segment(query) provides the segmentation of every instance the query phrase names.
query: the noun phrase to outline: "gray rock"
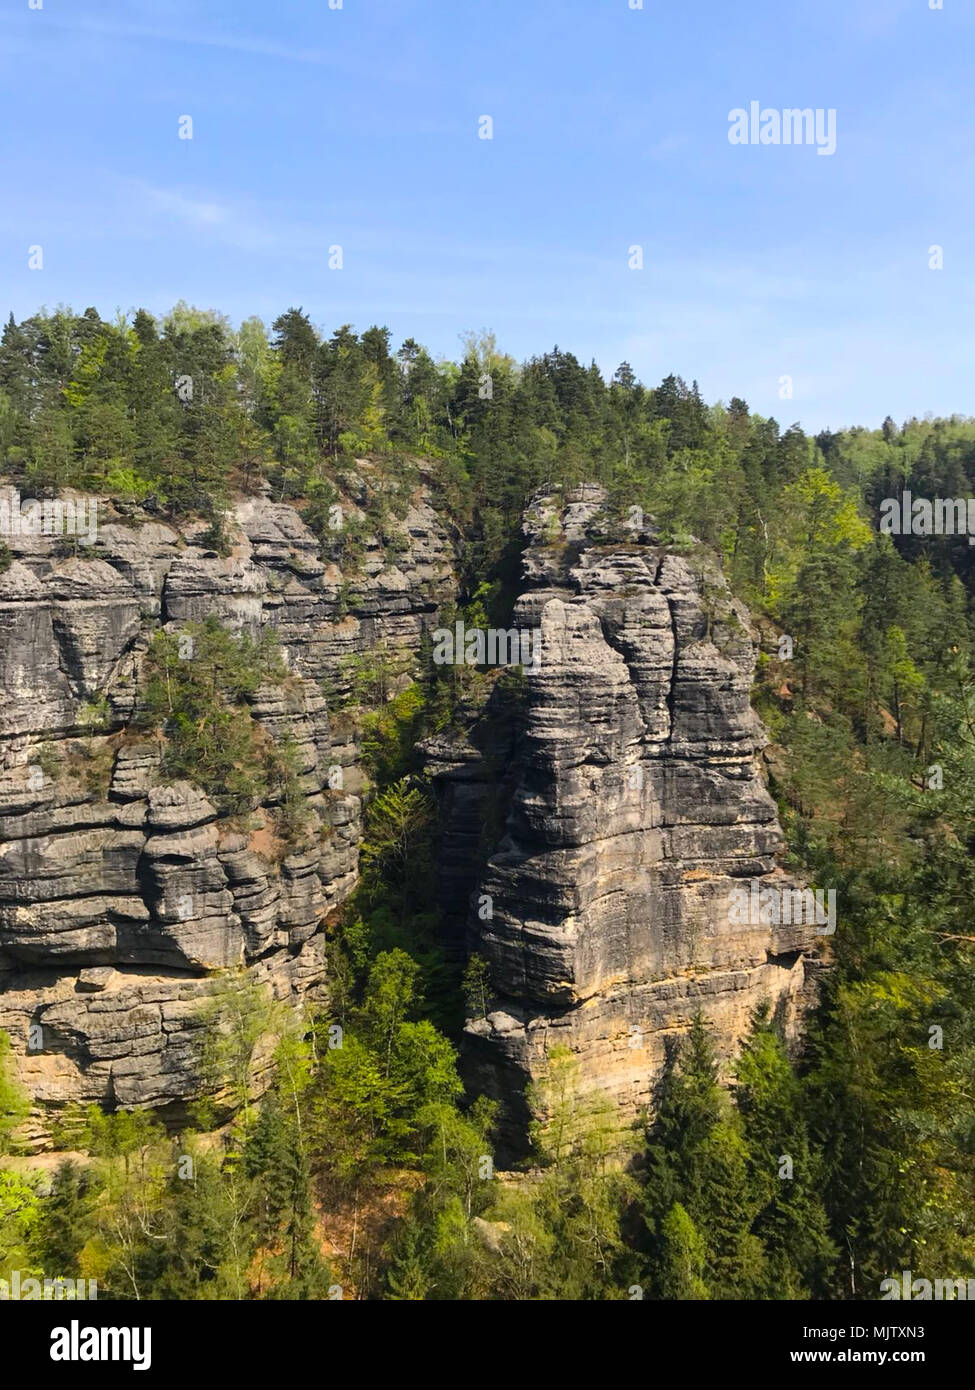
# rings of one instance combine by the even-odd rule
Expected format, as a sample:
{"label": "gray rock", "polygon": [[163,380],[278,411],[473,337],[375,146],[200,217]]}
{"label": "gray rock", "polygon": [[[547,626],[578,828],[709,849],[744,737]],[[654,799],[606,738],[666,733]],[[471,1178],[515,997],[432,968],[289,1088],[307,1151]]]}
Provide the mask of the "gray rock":
{"label": "gray rock", "polygon": [[[422,480],[399,523],[394,551],[368,535],[356,573],[343,574],[306,525],[299,507],[258,498],[240,500],[228,522],[233,552],[224,559],[203,547],[204,524],[123,526],[106,499],[93,558],[61,560],[47,537],[14,538],[14,561],[0,579],[0,1027],[11,1035],[20,1079],[35,1101],[28,1138],[49,1145],[52,1114],[71,1101],[164,1106],[176,1118],[200,1092],[204,1012],[215,972],[233,967],[297,1010],[327,998],[323,923],[356,885],[363,785],[355,728],[333,710],[351,680],[345,659],[382,643],[401,661],[397,690],[416,672],[422,637],[456,595],[453,548]],[[699,1007],[712,1023],[722,1056],[731,1056],[759,999],[768,998],[791,1030],[814,993],[816,931],[804,926],[741,926],[729,919],[728,889],[751,878],[786,887],[776,812],[758,771],[764,736],[748,702],[756,646],[745,614],[699,547],[686,557],[660,548],[650,524],[613,543],[602,489],[586,485],[561,501],[541,495],[526,512],[525,587],[514,623],[537,630],[542,658],[520,701],[498,688],[489,709],[462,711],[466,733],[432,739],[424,750],[443,802],[438,889],[451,953],[474,949],[490,960],[495,992],[486,1017],[468,1023],[464,1060],[473,1086],[504,1101],[509,1150],[523,1149],[529,1115],[523,1093],[554,1043],[565,1043],[579,1059],[584,1081],[615,1098],[622,1122],[650,1103],[669,1039],[685,1029]],[[192,783],[166,781],[161,743],[133,725],[151,632],[213,614],[238,631],[275,627],[288,660],[288,681],[256,692],[250,713],[270,739],[288,737],[311,819],[303,841],[285,845],[276,832],[274,800],[232,824]],[[365,492],[352,479],[349,512],[359,511]],[[266,1058],[252,1078],[258,1093]]]}
{"label": "gray rock", "polygon": [[[405,670],[416,664],[422,629],[435,625],[439,605],[454,593],[453,554],[444,529],[421,488],[398,528],[403,546],[393,555],[369,538],[361,574],[346,576],[321,561],[319,544],[295,507],[252,498],[238,504],[229,524],[233,550],[226,560],[203,548],[204,526],[123,525],[103,499],[93,558],[59,559],[50,537],[13,537],[14,561],[0,577],[0,1025],[11,1037],[21,1080],[35,1100],[28,1138],[41,1147],[49,1142],[51,1114],[71,1101],[180,1107],[200,1094],[201,1015],[215,970],[239,966],[284,1002],[325,998],[323,921],[356,884],[362,787],[355,730],[349,722],[334,730],[322,688],[339,691],[349,682],[342,660],[379,641],[402,653]],[[214,615],[236,631],[276,627],[291,674],[286,687],[257,691],[251,714],[271,738],[289,737],[311,815],[306,845],[286,846],[275,837],[273,802],[258,810],[249,828],[227,822],[200,789],[185,782],[168,784],[161,770],[162,744],[133,729],[143,658],[153,630]],[[343,786],[332,789],[329,769],[343,769]]]}
{"label": "gray rock", "polygon": [[79,971],[77,989],[82,992],[99,992],[105,990],[117,976],[114,968],[110,966],[90,967]]}
{"label": "gray rock", "polygon": [[[578,1057],[583,1082],[613,1096],[622,1122],[651,1106],[668,1039],[688,1027],[698,1007],[712,1023],[721,1056],[730,1057],[760,1000],[768,999],[792,1031],[805,1005],[806,954],[817,946],[816,926],[737,925],[729,911],[730,889],[754,877],[763,885],[793,886],[777,865],[783,848],[775,808],[759,773],[758,756],[766,739],[748,701],[756,650],[748,619],[702,552],[686,558],[646,545],[586,539],[607,524],[596,489],[588,488],[560,508],[551,497],[537,498],[527,518],[526,593],[516,606],[516,622],[535,625],[541,640],[541,668],[527,675],[526,705],[519,721],[473,755],[470,741],[427,746],[428,764],[442,790],[446,824],[441,855],[441,888],[453,909],[469,894],[468,947],[488,960],[495,994],[492,1013],[467,1025],[466,1062],[471,1086],[504,1102],[508,1152],[524,1153],[529,1115],[523,1092],[544,1069],[547,1048],[564,1044]],[[500,762],[509,779],[503,828],[483,874],[473,880],[482,811]]]}

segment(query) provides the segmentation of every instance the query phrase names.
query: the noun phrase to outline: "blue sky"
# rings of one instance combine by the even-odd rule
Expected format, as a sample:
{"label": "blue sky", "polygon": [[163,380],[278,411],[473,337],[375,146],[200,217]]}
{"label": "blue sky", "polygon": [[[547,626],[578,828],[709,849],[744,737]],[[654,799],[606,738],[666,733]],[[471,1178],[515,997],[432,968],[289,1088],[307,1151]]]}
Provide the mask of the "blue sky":
{"label": "blue sky", "polygon": [[[0,218],[0,311],[22,317],[42,305],[162,312],[181,298],[239,319],[302,304],[319,326],[388,324],[396,340],[412,334],[436,355],[457,356],[462,331],[489,328],[517,359],[558,345],[610,372],[625,358],[649,385],[671,370],[698,380],[706,400],[744,396],[755,410],[814,429],[922,414],[973,413],[975,246],[975,5],[958,0],[932,12],[928,0],[644,0],[640,11],[624,0],[344,0],[341,11],[316,0],[46,0],[0,2],[0,114],[3,124]],[[730,145],[728,112],[756,100],[764,107],[836,108],[838,144],[830,158],[809,147]],[[928,247],[944,246],[944,270],[929,270]],[[494,140],[477,139],[479,116],[493,117]],[[43,246],[44,269],[28,270],[29,246]],[[331,244],[343,246],[343,269],[327,269]],[[630,246],[643,246],[644,270],[628,268]],[[193,116],[193,140],[178,139],[180,116]],[[793,377],[793,400],[779,399],[781,376]]]}

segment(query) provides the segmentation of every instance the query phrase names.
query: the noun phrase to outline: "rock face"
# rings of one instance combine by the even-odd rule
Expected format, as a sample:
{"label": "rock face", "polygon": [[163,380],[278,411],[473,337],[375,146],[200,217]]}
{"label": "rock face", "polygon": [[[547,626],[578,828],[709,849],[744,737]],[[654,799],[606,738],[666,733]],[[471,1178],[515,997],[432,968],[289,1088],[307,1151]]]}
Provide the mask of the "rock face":
{"label": "rock face", "polygon": [[[30,1130],[36,1143],[48,1142],[51,1112],[71,1101],[178,1107],[200,1093],[200,1013],[215,970],[239,967],[295,1006],[324,989],[322,921],[350,892],[357,870],[362,785],[352,724],[329,715],[323,688],[337,695],[349,681],[346,658],[381,644],[403,658],[404,679],[442,600],[455,592],[452,547],[421,482],[381,543],[360,517],[362,553],[352,571],[320,559],[321,547],[296,508],[255,497],[239,503],[228,521],[233,550],[226,559],[205,547],[203,526],[125,525],[105,502],[94,543],[83,557],[63,558],[50,536],[10,536],[13,563],[0,575],[0,1027],[11,1035],[21,1081],[36,1102]],[[200,790],[186,782],[167,785],[160,774],[160,743],[132,727],[144,656],[153,633],[214,614],[228,628],[255,632],[268,622],[278,631],[290,671],[286,689],[261,688],[250,713],[270,737],[289,736],[313,822],[305,843],[292,850],[275,837],[270,805],[260,808],[244,830],[220,816]]]}
{"label": "rock face", "polygon": [[[718,572],[704,561],[668,552],[643,531],[622,545],[599,539],[608,527],[601,490],[589,487],[572,494],[563,508],[541,497],[527,514],[525,570],[530,586],[516,605],[514,625],[536,629],[541,643],[538,670],[528,671],[525,714],[515,724],[496,721],[487,735],[427,749],[447,813],[441,872],[448,900],[474,887],[467,927],[469,948],[488,960],[495,994],[486,1016],[467,1025],[467,1061],[472,1087],[500,1099],[507,1113],[506,1141],[513,1152],[523,1148],[528,1117],[524,1086],[540,1075],[548,1049],[562,1044],[578,1056],[582,1081],[612,1095],[624,1120],[647,1107],[665,1062],[667,1041],[686,1028],[699,1008],[712,1023],[720,1049],[730,1055],[760,1000],[768,999],[791,1031],[803,1003],[806,957],[818,940],[818,925],[739,924],[730,891],[736,887],[793,887],[776,863],[783,845],[775,808],[758,772],[757,757],[766,740],[748,701],[756,651],[746,611],[731,599]],[[463,864],[472,862],[475,826],[496,799],[497,781],[487,770],[502,764],[508,781],[503,830],[478,882],[464,881]]]}
{"label": "rock face", "polygon": [[[353,723],[331,709],[350,680],[346,659],[381,645],[398,661],[403,682],[443,604],[458,597],[452,544],[421,480],[396,520],[384,519],[382,544],[350,496],[359,553],[353,567],[332,563],[295,506],[249,497],[228,518],[229,556],[208,550],[202,523],[177,529],[144,517],[134,526],[105,505],[94,542],[84,554],[64,557],[50,537],[11,536],[12,563],[0,576],[0,1027],[11,1035],[21,1080],[34,1098],[33,1141],[49,1143],[52,1112],[72,1101],[169,1107],[175,1121],[200,1090],[201,1011],[216,971],[238,970],[296,1008],[324,994],[323,923],[356,883],[362,788]],[[726,1056],[735,1048],[755,1004],[769,998],[789,1029],[795,1027],[817,926],[741,925],[729,915],[729,889],[753,880],[786,886],[776,812],[757,770],[764,736],[747,700],[756,651],[747,616],[700,553],[681,557],[643,530],[613,543],[601,490],[584,487],[560,504],[540,497],[526,516],[525,588],[513,624],[538,636],[540,661],[521,681],[498,682],[487,711],[471,711],[464,736],[431,739],[425,753],[443,804],[439,902],[451,951],[477,951],[489,961],[494,993],[487,1015],[468,1024],[465,1052],[471,1086],[503,1101],[509,1151],[523,1148],[528,1117],[523,1088],[542,1070],[547,1048],[564,1043],[579,1057],[583,1081],[612,1095],[624,1120],[649,1104],[671,1040],[703,1009]],[[198,787],[161,776],[161,741],[134,723],[150,637],[212,615],[234,631],[277,629],[290,671],[285,684],[257,690],[249,712],[270,739],[288,738],[312,819],[310,834],[291,846],[276,835],[273,803],[242,824],[224,817]]]}

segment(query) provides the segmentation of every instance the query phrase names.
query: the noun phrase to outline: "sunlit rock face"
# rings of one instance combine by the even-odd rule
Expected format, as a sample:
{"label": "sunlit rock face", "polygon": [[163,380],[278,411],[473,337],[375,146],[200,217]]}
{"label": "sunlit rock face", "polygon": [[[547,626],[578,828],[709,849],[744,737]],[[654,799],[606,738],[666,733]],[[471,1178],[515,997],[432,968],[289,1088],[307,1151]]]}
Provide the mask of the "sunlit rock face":
{"label": "sunlit rock face", "polygon": [[[381,538],[361,525],[354,573],[327,559],[297,506],[261,496],[239,500],[228,520],[229,555],[208,550],[202,522],[181,527],[102,506],[96,535],[73,555],[43,536],[11,537],[12,564],[0,575],[0,1027],[11,1035],[20,1079],[35,1102],[28,1137],[47,1145],[57,1111],[72,1101],[167,1107],[175,1122],[200,1091],[204,1006],[218,972],[240,971],[297,1010],[327,1001],[323,928],[356,883],[363,789],[355,727],[335,706],[350,680],[348,658],[382,646],[402,666],[396,690],[416,672],[423,636],[459,596],[450,530],[422,478]],[[461,707],[453,724],[466,732],[430,738],[423,751],[441,801],[438,902],[448,954],[485,956],[492,974],[488,1015],[468,1023],[463,1051],[470,1087],[502,1100],[506,1150],[523,1151],[529,1122],[524,1087],[542,1072],[547,1049],[563,1043],[578,1056],[583,1082],[612,1096],[623,1124],[650,1104],[669,1044],[702,1009],[725,1058],[732,1056],[756,1004],[767,998],[792,1032],[806,1002],[818,927],[736,919],[729,909],[730,889],[753,882],[786,887],[779,823],[757,766],[765,737],[747,699],[756,652],[748,617],[700,546],[679,555],[645,527],[615,533],[602,490],[589,486],[558,500],[539,496],[525,517],[524,588],[512,626],[531,635],[538,666],[495,693],[487,710]],[[223,815],[198,786],[163,776],[161,740],[137,722],[146,650],[159,627],[174,631],[212,615],[233,631],[277,630],[289,670],[286,682],[256,691],[249,712],[269,741],[287,739],[312,819],[300,844],[282,842],[270,802],[242,822]]]}
{"label": "sunlit rock face", "polygon": [[[732,1054],[757,1003],[766,999],[793,1033],[806,998],[807,960],[821,936],[816,921],[776,926],[733,910],[732,888],[792,886],[777,865],[783,846],[776,810],[758,771],[764,733],[748,702],[756,649],[746,610],[731,598],[717,569],[696,546],[687,556],[671,553],[642,528],[621,544],[608,541],[603,492],[589,486],[558,505],[549,497],[538,498],[526,517],[525,592],[516,606],[514,622],[539,630],[540,662],[526,677],[525,709],[488,743],[431,747],[431,761],[448,813],[444,860],[449,891],[474,888],[467,923],[468,947],[489,961],[494,993],[487,1015],[468,1024],[466,1053],[472,1087],[501,1099],[507,1114],[505,1139],[514,1151],[524,1146],[528,1116],[523,1087],[540,1076],[548,1048],[564,1044],[578,1056],[582,1081],[611,1095],[623,1122],[650,1105],[668,1046],[700,1009],[712,1025],[721,1054]],[[483,768],[500,757],[510,786],[503,828],[481,877],[472,885],[459,871],[463,833],[491,793]]]}
{"label": "sunlit rock face", "polygon": [[[451,544],[421,480],[399,517],[387,522],[396,545],[366,532],[353,576],[325,560],[298,507],[256,496],[239,502],[227,522],[232,551],[226,558],[205,547],[205,525],[167,526],[145,516],[125,518],[106,500],[99,504],[97,529],[75,556],[44,534],[10,536],[11,565],[0,575],[0,1026],[12,1039],[19,1077],[35,1102],[28,1137],[47,1144],[55,1113],[71,1101],[181,1108],[201,1092],[201,1014],[215,972],[240,968],[296,1008],[325,996],[323,925],[355,884],[361,823],[361,778],[352,722],[330,714],[324,691],[339,695],[349,679],[347,658],[380,644],[403,659],[404,681],[444,600],[456,592]],[[258,808],[244,826],[221,815],[198,787],[162,777],[160,742],[135,723],[145,652],[160,625],[174,631],[213,614],[231,630],[255,633],[270,623],[280,637],[289,672],[285,686],[258,689],[249,712],[270,739],[288,738],[311,816],[307,835],[294,847],[275,835],[272,803]]]}

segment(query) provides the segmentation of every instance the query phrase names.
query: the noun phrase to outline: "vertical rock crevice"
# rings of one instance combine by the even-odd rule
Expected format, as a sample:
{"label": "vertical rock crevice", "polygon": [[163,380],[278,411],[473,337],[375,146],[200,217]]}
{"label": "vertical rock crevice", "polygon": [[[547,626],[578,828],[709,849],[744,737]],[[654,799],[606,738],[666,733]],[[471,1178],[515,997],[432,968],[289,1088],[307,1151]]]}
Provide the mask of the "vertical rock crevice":
{"label": "vertical rock crevice", "polygon": [[[295,1008],[326,997],[323,924],[356,884],[363,784],[354,730],[334,713],[334,696],[348,686],[347,659],[380,644],[402,659],[400,682],[409,681],[426,631],[457,593],[452,544],[422,479],[400,520],[395,548],[367,534],[355,579],[324,557],[298,506],[244,498],[227,521],[234,548],[225,559],[203,545],[205,526],[126,525],[109,511],[89,558],[62,560],[46,538],[18,537],[11,566],[0,577],[0,1026],[11,1035],[22,1081],[36,1101],[31,1131],[37,1144],[49,1143],[51,1113],[71,1101],[182,1108],[200,1092],[200,1014],[215,971],[237,967]],[[508,1152],[523,1151],[530,1117],[524,1093],[557,1042],[576,1053],[584,1082],[611,1095],[624,1122],[650,1104],[669,1040],[703,1010],[725,1058],[734,1051],[756,1003],[768,997],[790,1030],[799,1019],[815,927],[740,925],[728,919],[728,889],[750,878],[786,886],[775,808],[757,770],[764,735],[747,701],[756,651],[747,616],[702,552],[684,558],[647,530],[613,542],[603,490],[586,485],[563,498],[539,496],[525,514],[524,586],[512,622],[537,633],[542,657],[519,702],[499,681],[487,710],[457,711],[464,734],[429,738],[423,751],[442,803],[438,893],[449,955],[477,952],[489,961],[496,996],[487,1017],[469,1023],[463,1051],[471,1087],[502,1100]],[[270,739],[289,737],[313,829],[305,843],[286,845],[275,835],[273,800],[257,808],[252,824],[230,823],[195,786],[161,777],[161,742],[132,726],[151,634],[213,615],[234,631],[277,630],[289,667],[288,694],[270,686],[257,691],[249,713]]]}
{"label": "vertical rock crevice", "polygon": [[503,837],[475,887],[475,900],[490,900],[490,919],[469,913],[468,947],[489,961],[495,993],[488,1015],[467,1024],[465,1053],[470,1086],[499,1099],[506,1110],[504,1141],[510,1156],[525,1152],[528,1116],[525,1088],[542,1074],[550,1047],[565,1045],[577,1056],[583,1083],[610,1094],[624,1123],[649,1107],[666,1059],[666,1040],[687,1028],[698,1009],[711,1021],[721,1056],[731,1057],[758,1002],[769,999],[788,1031],[795,1031],[803,1008],[806,958],[818,945],[816,925],[740,924],[729,911],[729,890],[754,877],[764,885],[792,886],[778,864],[784,848],[775,809],[757,767],[765,736],[748,700],[757,647],[746,612],[729,594],[717,566],[696,550],[691,561],[660,546],[656,537],[609,543],[604,493],[587,486],[557,502],[552,496],[538,497],[526,516],[525,592],[515,606],[515,622],[536,627],[541,639],[541,668],[528,676],[524,728],[513,767],[515,790]]}

